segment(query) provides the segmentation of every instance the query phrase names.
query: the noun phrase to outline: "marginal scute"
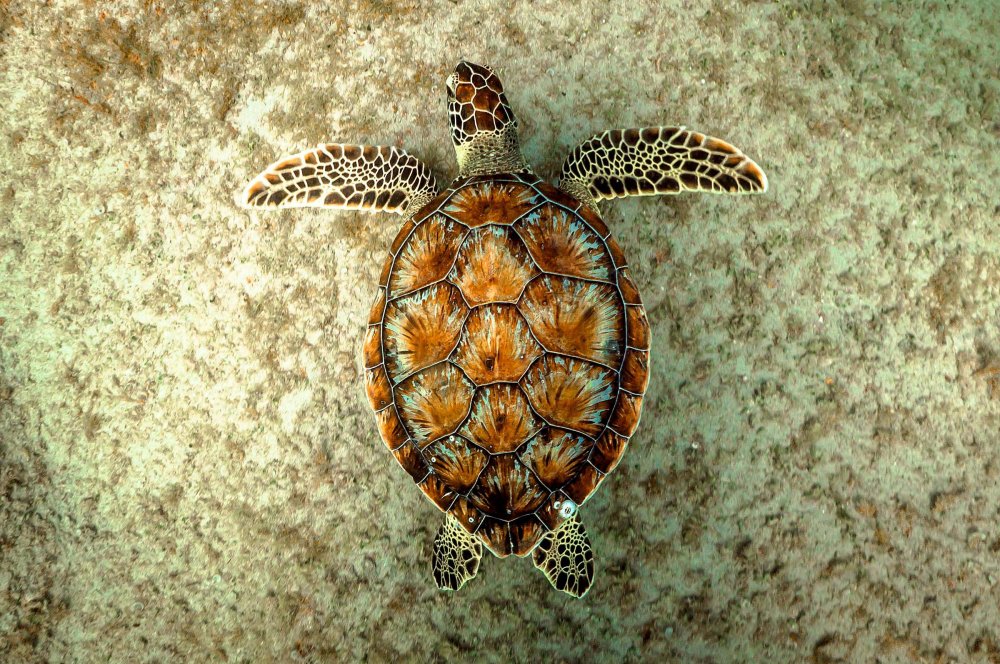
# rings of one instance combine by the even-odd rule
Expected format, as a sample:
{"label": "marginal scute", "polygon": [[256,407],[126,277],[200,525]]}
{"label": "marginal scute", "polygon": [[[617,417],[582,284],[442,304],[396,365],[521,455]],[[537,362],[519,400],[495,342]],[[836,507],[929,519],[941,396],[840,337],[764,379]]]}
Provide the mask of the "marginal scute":
{"label": "marginal scute", "polygon": [[643,394],[647,388],[649,376],[649,352],[630,348],[626,353],[622,366],[620,384],[621,388],[637,394]]}
{"label": "marginal scute", "polygon": [[614,470],[621,458],[627,446],[629,439],[607,428],[597,441],[590,454],[590,461],[597,469],[606,474]]}
{"label": "marginal scute", "polygon": [[623,252],[620,246],[613,237],[609,236],[605,240],[609,252],[616,268],[621,268],[626,267],[627,263]]}
{"label": "marginal scute", "polygon": [[466,496],[460,496],[448,511],[464,529],[471,534],[475,534],[482,522],[485,515],[470,502]]}
{"label": "marginal scute", "polygon": [[370,369],[366,370],[365,374],[366,382],[366,392],[371,406],[374,411],[379,411],[388,406],[392,403],[392,392],[383,364]]}
{"label": "marginal scute", "polygon": [[578,210],[581,206],[581,202],[572,196],[544,181],[538,181],[533,184],[548,200],[571,210]]}
{"label": "marginal scute", "polygon": [[603,240],[575,214],[552,204],[545,204],[518,221],[514,227],[524,242],[533,259],[543,271],[596,280],[610,281],[613,273],[613,265]]}
{"label": "marginal scute", "polygon": [[450,196],[451,192],[448,188],[436,196],[413,215],[412,219],[415,223],[419,223],[436,212],[442,203]]}
{"label": "marginal scute", "polygon": [[544,275],[531,282],[525,290],[518,305],[534,335],[547,350],[584,358],[617,370],[625,340],[624,320],[620,296],[614,286],[553,275]]}
{"label": "marginal scute", "polygon": [[442,282],[390,302],[386,309],[383,330],[386,368],[394,385],[410,374],[447,358],[455,347],[468,311],[461,293],[454,285]]}
{"label": "marginal scute", "polygon": [[568,495],[561,491],[554,491],[534,513],[550,530],[557,528],[567,517],[571,512],[566,509],[567,501],[575,505]]}
{"label": "marginal scute", "polygon": [[618,286],[625,304],[638,305],[642,304],[640,295],[638,289],[631,277],[627,268],[620,268],[617,273],[617,280]]}
{"label": "marginal scute", "polygon": [[425,495],[443,511],[448,511],[459,495],[448,485],[433,473],[428,473],[424,479],[418,485]]}
{"label": "marginal scute", "polygon": [[392,452],[397,461],[410,476],[414,482],[419,482],[428,474],[429,470],[420,452],[411,440]]}
{"label": "marginal scute", "polygon": [[475,308],[469,316],[452,359],[478,385],[499,381],[518,381],[533,361],[544,352],[533,336],[527,324],[514,305],[494,304]]}
{"label": "marginal scute", "polygon": [[443,436],[453,433],[462,423],[468,414],[474,389],[459,369],[447,362],[442,362],[421,371],[405,380],[396,387],[396,402],[402,418],[412,438],[422,447]]}
{"label": "marginal scute", "polygon": [[435,215],[418,225],[402,245],[396,258],[389,286],[389,293],[394,297],[420,288],[443,278],[451,268],[454,261],[456,251],[467,231],[460,225],[442,215]]}
{"label": "marginal scute", "polygon": [[593,492],[604,478],[604,474],[600,473],[594,466],[588,463],[583,466],[577,476],[568,484],[562,490],[578,505],[582,505]]}
{"label": "marginal scute", "polygon": [[631,305],[626,307],[627,343],[628,347],[644,350],[648,350],[650,337],[648,322],[644,308],[640,306]]}
{"label": "marginal scute", "polygon": [[379,282],[380,290],[385,290],[388,286],[389,280],[392,273],[393,261],[391,257],[385,262],[379,277]]}
{"label": "marginal scute", "polygon": [[639,422],[643,397],[620,391],[617,400],[607,426],[627,438],[632,436]]}
{"label": "marginal scute", "polygon": [[381,323],[386,302],[385,297],[385,288],[379,287],[376,298],[370,311],[368,322],[370,326]]}
{"label": "marginal scute", "polygon": [[517,556],[522,557],[531,552],[541,538],[547,531],[539,518],[533,515],[528,515],[513,521],[509,524],[512,553]]}
{"label": "marginal scute", "polygon": [[390,450],[396,449],[409,440],[409,435],[399,418],[395,407],[389,406],[384,408],[376,413],[376,421],[382,439]]}
{"label": "marginal scute", "polygon": [[409,218],[403,225],[398,232],[391,246],[389,252],[393,257],[397,254],[404,243],[410,236],[417,223],[413,218]]}
{"label": "marginal scute", "polygon": [[459,286],[471,306],[495,302],[512,302],[517,299],[526,283],[538,272],[520,238],[507,227],[492,226],[473,230],[468,236],[460,249],[453,269],[449,276],[449,280]]}
{"label": "marginal scute", "polygon": [[477,533],[477,534],[490,551],[500,558],[508,557],[513,551],[510,540],[509,526],[507,522],[486,515]]}
{"label": "marginal scute", "polygon": [[563,356],[547,355],[535,362],[521,382],[530,402],[537,412],[551,424],[581,432],[594,437],[602,430],[617,389],[615,372],[592,363]]}
{"label": "marginal scute", "polygon": [[363,349],[363,353],[365,368],[371,368],[382,363],[381,334],[381,325],[370,325],[366,331]]}
{"label": "marginal scute", "polygon": [[583,206],[577,211],[601,238],[608,238],[610,231],[606,224],[596,211],[587,206]]}
{"label": "marginal scute", "polygon": [[492,454],[512,452],[541,429],[542,423],[533,414],[523,393],[516,384],[503,383],[492,385],[479,389],[474,397],[470,414],[459,433]]}

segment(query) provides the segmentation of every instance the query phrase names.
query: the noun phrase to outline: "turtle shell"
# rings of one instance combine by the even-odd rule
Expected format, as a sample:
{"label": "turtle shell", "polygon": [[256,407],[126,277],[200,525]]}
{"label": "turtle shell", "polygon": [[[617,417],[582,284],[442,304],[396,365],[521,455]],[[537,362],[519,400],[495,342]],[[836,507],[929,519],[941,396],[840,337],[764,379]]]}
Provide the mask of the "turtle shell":
{"label": "turtle shell", "polygon": [[527,555],[545,533],[573,514],[615,467],[638,423],[649,367],[649,325],[637,290],[628,273],[622,251],[599,216],[576,200],[528,173],[472,177],[456,182],[412,217],[399,232],[383,269],[364,344],[366,389],[383,441],[429,499],[456,519],[498,556]]}

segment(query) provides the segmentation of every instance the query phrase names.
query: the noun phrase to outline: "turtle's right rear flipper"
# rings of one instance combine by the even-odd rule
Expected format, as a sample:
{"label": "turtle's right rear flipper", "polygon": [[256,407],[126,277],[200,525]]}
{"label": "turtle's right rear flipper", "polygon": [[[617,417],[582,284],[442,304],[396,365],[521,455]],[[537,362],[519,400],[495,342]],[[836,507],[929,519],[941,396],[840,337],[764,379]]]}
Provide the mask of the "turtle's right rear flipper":
{"label": "turtle's right rear flipper", "polygon": [[545,534],[539,542],[532,554],[534,565],[542,571],[553,587],[574,597],[583,597],[592,585],[595,570],[592,548],[585,529],[577,514],[562,522],[556,529]]}
{"label": "turtle's right rear flipper", "polygon": [[321,207],[395,212],[401,214],[412,214],[437,194],[437,185],[430,168],[413,156],[396,147],[331,144],[325,144],[303,152],[285,157],[269,166],[244,188],[240,201],[245,207]]}

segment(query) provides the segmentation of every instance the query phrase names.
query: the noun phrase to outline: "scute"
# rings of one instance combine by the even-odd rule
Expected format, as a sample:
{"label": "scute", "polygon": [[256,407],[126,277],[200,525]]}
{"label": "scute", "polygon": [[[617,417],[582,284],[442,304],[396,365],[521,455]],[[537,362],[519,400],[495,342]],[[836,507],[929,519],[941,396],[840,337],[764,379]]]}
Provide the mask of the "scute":
{"label": "scute", "polygon": [[476,507],[489,516],[505,520],[513,519],[533,511],[543,503],[548,493],[530,471],[513,454],[493,455],[474,488],[469,494],[469,499]]}
{"label": "scute", "polygon": [[617,402],[613,409],[608,423],[608,427],[623,436],[630,438],[639,422],[642,401],[642,397],[620,390]]}
{"label": "scute", "polygon": [[424,449],[425,455],[433,471],[444,482],[459,493],[467,493],[475,484],[481,472],[488,462],[488,455],[467,440],[456,434],[442,439]]}
{"label": "scute", "polygon": [[452,360],[464,370],[467,376],[479,385],[499,381],[515,382],[521,377],[533,361],[544,352],[516,307],[508,304],[490,304],[474,309],[465,324],[462,335]]}
{"label": "scute", "polygon": [[563,491],[577,504],[582,504],[597,487],[604,478],[604,474],[597,470],[592,464],[589,463],[582,466],[578,475],[575,476],[573,480],[563,487]]}
{"label": "scute", "polygon": [[607,474],[616,467],[627,446],[628,438],[620,435],[607,428],[590,453],[590,462],[599,470]]}
{"label": "scute", "polygon": [[530,514],[509,523],[510,530],[511,552],[518,556],[524,556],[531,552],[546,531],[545,527],[537,516]]}
{"label": "scute", "polygon": [[616,289],[610,285],[545,274],[529,284],[518,304],[537,340],[548,350],[587,359],[615,369],[619,368],[625,337],[623,304]]}
{"label": "scute", "polygon": [[594,280],[611,281],[614,273],[614,265],[604,241],[575,213],[552,204],[545,204],[528,214],[515,224],[515,229],[521,237],[535,261],[543,271]]}
{"label": "scute", "polygon": [[479,388],[474,398],[470,415],[460,430],[463,436],[491,454],[512,452],[541,429],[543,423],[534,415],[524,395],[516,384],[502,383]]}
{"label": "scute", "polygon": [[441,511],[447,511],[458,497],[457,493],[435,473],[430,472],[417,484],[423,492]]}
{"label": "scute", "polygon": [[476,533],[491,552],[495,555],[502,558],[508,556],[514,552],[510,538],[509,522],[494,517],[484,516],[482,523]]}
{"label": "scute", "polygon": [[545,486],[552,490],[560,489],[575,478],[586,463],[594,444],[592,440],[568,430],[547,427],[529,442],[519,456],[522,462],[528,466]]}
{"label": "scute", "polygon": [[473,228],[487,224],[509,224],[533,208],[539,200],[536,191],[525,184],[514,182],[501,182],[488,180],[465,186],[452,196],[447,204],[442,207],[442,211],[469,227]]}
{"label": "scute", "polygon": [[395,388],[395,397],[400,415],[412,439],[422,447],[457,430],[468,414],[473,394],[473,386],[455,366],[446,361],[432,366],[406,379]]}
{"label": "scute", "polygon": [[544,534],[562,523],[618,464],[638,421],[649,372],[649,328],[639,294],[624,265],[620,249],[596,213],[529,174],[471,177],[436,197],[406,223],[393,245],[369,319],[363,354],[368,395],[384,442],[428,498],[499,556],[529,554]]}
{"label": "scute", "polygon": [[392,452],[401,466],[410,475],[415,482],[419,482],[427,475],[429,470],[417,446],[411,440]]}
{"label": "scute", "polygon": [[623,389],[636,394],[643,394],[648,384],[649,368],[649,352],[629,348],[621,367],[621,379],[620,384]]}
{"label": "scute", "polygon": [[466,496],[459,496],[448,511],[450,515],[454,517],[458,523],[471,534],[475,534],[481,526],[486,515],[473,505]]}
{"label": "scute", "polygon": [[386,307],[383,329],[383,344],[385,351],[385,362],[391,381],[394,385],[410,374],[447,358],[456,345],[468,310],[460,290],[451,284],[442,282],[392,301]]}
{"label": "scute", "polygon": [[449,276],[450,281],[460,287],[468,302],[474,306],[486,303],[516,301],[526,284],[538,271],[519,237],[507,227],[490,226],[473,230],[469,234],[458,253],[454,268]]}
{"label": "scute", "polygon": [[390,405],[384,408],[376,413],[376,421],[381,437],[389,449],[394,451],[409,440],[409,433],[403,425],[398,415],[396,408]]}
{"label": "scute", "polygon": [[417,225],[403,244],[396,257],[389,283],[389,293],[392,298],[417,289],[444,278],[454,262],[455,252],[467,231],[459,224],[442,215],[435,215]]}
{"label": "scute", "polygon": [[601,366],[573,358],[556,355],[545,355],[533,364],[521,383],[534,409],[551,424],[581,432],[594,437],[602,430],[614,401],[617,389],[616,372]]}

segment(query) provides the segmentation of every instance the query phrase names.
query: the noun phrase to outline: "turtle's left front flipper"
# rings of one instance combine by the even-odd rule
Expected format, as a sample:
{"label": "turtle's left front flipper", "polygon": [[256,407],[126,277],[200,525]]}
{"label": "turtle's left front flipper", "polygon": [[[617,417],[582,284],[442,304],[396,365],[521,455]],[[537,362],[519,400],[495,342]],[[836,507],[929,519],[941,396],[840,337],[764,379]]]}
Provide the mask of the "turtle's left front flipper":
{"label": "turtle's left front flipper", "polygon": [[687,190],[720,193],[763,193],[767,188],[767,177],[757,164],[739,150],[725,141],[679,127],[652,127],[638,129],[610,130],[592,137],[575,148],[564,162],[558,187],[593,208],[597,201],[626,196],[668,194]]}
{"label": "turtle's left front flipper", "polygon": [[285,157],[271,165],[253,180],[243,191],[241,202],[245,207],[323,207],[345,209],[383,210],[403,214],[412,214],[437,194],[437,185],[431,169],[415,157],[396,147],[332,144],[326,144],[297,154]]}

